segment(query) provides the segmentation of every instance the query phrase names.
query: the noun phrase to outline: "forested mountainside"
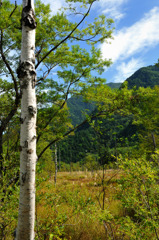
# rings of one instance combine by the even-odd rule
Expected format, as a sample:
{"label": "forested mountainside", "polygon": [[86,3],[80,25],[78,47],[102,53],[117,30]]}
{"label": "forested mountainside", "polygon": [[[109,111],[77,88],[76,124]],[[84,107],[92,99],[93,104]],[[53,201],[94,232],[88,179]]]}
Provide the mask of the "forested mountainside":
{"label": "forested mountainside", "polygon": [[[70,98],[69,98],[67,102],[67,104],[69,109],[72,122],[72,123],[74,126],[82,122],[85,118],[85,113],[89,114],[93,111],[94,111],[96,106],[95,105],[93,102],[84,102],[82,97],[80,96],[74,96]],[[115,83],[111,82],[107,84],[107,85],[113,89],[116,89],[120,87],[121,85],[121,83]]]}
{"label": "forested mountainside", "polygon": [[67,100],[67,106],[68,106],[71,118],[71,121],[74,126],[80,123],[85,119],[85,115],[84,112],[87,112],[89,114],[95,109],[95,105],[92,101],[91,103],[89,102],[84,102],[82,96],[74,96]]}
{"label": "forested mountainside", "polygon": [[[108,162],[112,159],[111,154],[120,154],[124,147],[136,146],[135,145],[138,139],[137,132],[137,127],[132,123],[133,119],[132,116],[123,117],[119,115],[115,115],[110,118],[106,119],[102,119],[102,123],[100,126],[102,132],[100,136],[98,134],[92,127],[90,127],[88,123],[83,126],[75,132],[74,136],[70,136],[64,140],[60,144],[61,156],[61,160],[68,163],[73,162],[84,161],[85,156],[89,154],[99,155],[104,153],[99,151],[104,151],[105,161]],[[101,150],[101,145],[104,148]]]}
{"label": "forested mountainside", "polygon": [[106,84],[108,85],[108,86],[113,89],[117,89],[120,88],[120,87],[122,83],[115,83],[111,82]]}
{"label": "forested mountainside", "polygon": [[[71,162],[77,162],[83,160],[87,154],[98,154],[98,144],[102,145],[106,149],[105,154],[105,160],[108,161],[112,160],[111,154],[117,154],[124,151],[124,147],[127,148],[136,146],[138,141],[138,131],[137,126],[133,124],[133,116],[125,116],[115,115],[108,119],[102,119],[102,123],[100,127],[102,129],[102,133],[100,139],[95,130],[90,127],[88,123],[81,127],[75,132],[74,136],[70,136],[64,140],[60,142],[61,156],[66,156],[61,160],[68,163]],[[155,85],[159,85],[159,68],[155,66],[150,66],[139,69],[130,77],[126,80],[128,83],[128,88],[137,87],[154,87]],[[78,124],[85,119],[84,112],[90,113],[95,110],[95,106],[93,103],[83,102],[82,97],[73,97],[68,100],[68,106],[70,110],[71,119],[74,126]],[[120,88],[121,83],[111,83],[107,84],[112,88]]]}
{"label": "forested mountainside", "polygon": [[[154,87],[155,85],[159,85],[159,67],[155,66],[147,66],[149,67],[145,67],[141,68],[138,70],[131,76],[125,80],[128,84],[128,88],[130,89],[136,86],[136,88],[143,87]],[[85,102],[83,101],[82,97],[78,96],[79,97],[71,97],[68,101],[68,106],[69,108],[72,121],[73,126],[74,125],[78,124],[85,119],[85,117],[84,113],[86,110],[88,114],[92,112],[95,108],[95,106],[93,103]],[[121,87],[122,85],[122,83],[115,83],[111,82],[107,84],[107,85],[113,89],[115,88],[116,89]]]}
{"label": "forested mountainside", "polygon": [[142,87],[149,87],[153,88],[155,85],[159,85],[159,67],[157,66],[147,66],[149,67],[145,67],[141,68],[137,71],[131,76],[128,78],[126,80],[128,84],[128,88],[130,89],[134,87],[135,85],[137,88]]}

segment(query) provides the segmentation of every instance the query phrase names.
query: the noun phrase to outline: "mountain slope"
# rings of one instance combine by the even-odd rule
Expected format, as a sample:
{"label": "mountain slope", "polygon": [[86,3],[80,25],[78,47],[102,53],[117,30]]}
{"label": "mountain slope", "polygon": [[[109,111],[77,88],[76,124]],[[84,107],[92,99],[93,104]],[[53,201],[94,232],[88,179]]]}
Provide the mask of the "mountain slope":
{"label": "mountain slope", "polygon": [[135,85],[137,88],[142,87],[149,87],[153,88],[155,85],[159,85],[159,67],[155,66],[147,66],[149,67],[145,67],[141,68],[134,73],[133,75],[126,79],[126,80],[128,83],[128,88],[130,89],[134,87]]}
{"label": "mountain slope", "polygon": [[95,104],[87,102],[84,102],[82,96],[74,96],[69,99],[68,98],[67,105],[69,109],[70,114],[72,122],[72,123],[74,126],[81,123],[85,118],[84,112],[88,112],[86,113],[89,114],[95,109]]}
{"label": "mountain slope", "polygon": [[[85,113],[90,114],[91,112],[95,110],[96,107],[94,103],[92,102],[84,102],[82,96],[74,96],[70,98],[69,98],[67,102],[67,105],[69,109],[71,118],[72,119],[72,123],[74,126],[82,122],[85,118],[84,112]],[[111,82],[107,84],[110,88],[115,89],[119,88],[121,85],[121,83],[115,83]]]}
{"label": "mountain slope", "polygon": [[[100,138],[98,138],[98,134],[87,124],[83,126],[76,130],[74,136],[70,136],[66,139],[60,142],[61,154],[61,160],[67,162],[79,162],[83,163],[86,155],[91,153],[97,155],[101,158],[102,154],[104,148],[105,159],[106,162],[112,161],[111,156],[113,154],[117,154],[126,149],[126,148],[130,149],[136,147],[138,143],[138,127],[133,124],[133,115],[127,116],[114,115],[106,119],[102,119],[101,127],[102,131]],[[126,80],[128,83],[128,88],[131,88],[135,86],[138,88],[141,86],[144,87],[154,87],[155,85],[159,85],[159,68],[154,66],[148,66],[140,69],[127,79]],[[81,120],[84,120],[84,115],[81,114],[87,109],[89,114],[95,109],[95,105],[92,103],[84,103],[82,97],[71,97],[68,102],[68,107],[70,108],[70,112],[73,124],[75,125],[81,122]],[[112,88],[119,88],[120,84],[109,83],[108,85]],[[101,149],[102,144],[105,147]],[[98,146],[100,146],[100,152],[99,151]]]}
{"label": "mountain slope", "polygon": [[107,83],[108,86],[113,89],[119,89],[122,83],[117,83],[109,82],[111,83]]}

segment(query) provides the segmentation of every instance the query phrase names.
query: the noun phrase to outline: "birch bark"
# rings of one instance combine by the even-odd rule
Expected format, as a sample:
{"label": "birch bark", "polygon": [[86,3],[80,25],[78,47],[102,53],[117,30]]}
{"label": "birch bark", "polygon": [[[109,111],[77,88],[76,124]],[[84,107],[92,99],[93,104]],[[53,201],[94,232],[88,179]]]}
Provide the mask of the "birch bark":
{"label": "birch bark", "polygon": [[35,57],[34,53],[35,49],[35,32],[36,24],[34,16],[34,5],[33,0],[23,0],[22,25],[22,37],[21,58],[17,73],[20,80],[21,89],[22,93],[21,106],[21,122],[20,145],[20,189],[19,208],[18,225],[16,233],[16,240],[34,240],[34,232],[35,210],[35,177],[36,157],[37,159],[36,152],[36,105],[35,82],[36,78],[35,65]]}

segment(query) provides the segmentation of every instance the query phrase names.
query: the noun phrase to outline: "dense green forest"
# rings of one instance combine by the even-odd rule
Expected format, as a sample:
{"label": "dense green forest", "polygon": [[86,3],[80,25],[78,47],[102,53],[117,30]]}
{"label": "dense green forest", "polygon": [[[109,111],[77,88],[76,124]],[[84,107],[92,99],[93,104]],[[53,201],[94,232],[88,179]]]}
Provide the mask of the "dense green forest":
{"label": "dense green forest", "polygon": [[[137,126],[133,121],[133,115],[125,116],[117,115],[117,114],[105,119],[103,119],[100,127],[102,132],[101,133],[100,140],[104,145],[107,150],[106,157],[106,162],[112,161],[111,154],[114,153],[118,155],[131,147],[137,147],[139,143],[139,133],[143,127],[142,125]],[[83,164],[83,160],[88,153],[93,154],[98,154],[97,145],[97,134],[93,128],[87,122],[85,125],[76,130],[74,135],[67,138],[59,143],[59,147],[61,152],[61,156],[65,156],[60,160],[68,163],[81,161],[81,164]],[[147,88],[149,87],[153,88],[154,86],[159,85],[159,68],[156,66],[149,66],[140,69],[127,79],[125,81],[123,84],[119,83],[108,83],[107,85],[113,89],[118,89],[126,83],[129,89],[143,87]],[[96,105],[92,102],[86,102],[80,97],[71,97],[68,101],[68,106],[72,123],[75,127],[77,125],[85,119],[85,113],[89,114],[93,111],[95,111]],[[95,121],[99,122],[100,118]]]}

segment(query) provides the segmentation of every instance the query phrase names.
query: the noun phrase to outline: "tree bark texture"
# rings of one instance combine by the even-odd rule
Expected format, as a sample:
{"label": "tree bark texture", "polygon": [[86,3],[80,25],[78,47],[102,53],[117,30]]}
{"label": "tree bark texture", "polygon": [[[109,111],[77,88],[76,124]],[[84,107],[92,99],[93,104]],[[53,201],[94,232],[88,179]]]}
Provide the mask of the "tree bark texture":
{"label": "tree bark texture", "polygon": [[35,32],[36,24],[34,16],[34,5],[33,0],[23,0],[22,25],[22,35],[21,58],[20,63],[17,72],[20,82],[21,89],[22,93],[21,106],[21,120],[20,143],[20,189],[19,208],[18,225],[16,233],[16,240],[34,240],[34,232],[35,210],[35,178],[36,158],[37,160],[36,151],[36,117],[37,109],[36,105],[35,82],[36,78],[35,65]]}

